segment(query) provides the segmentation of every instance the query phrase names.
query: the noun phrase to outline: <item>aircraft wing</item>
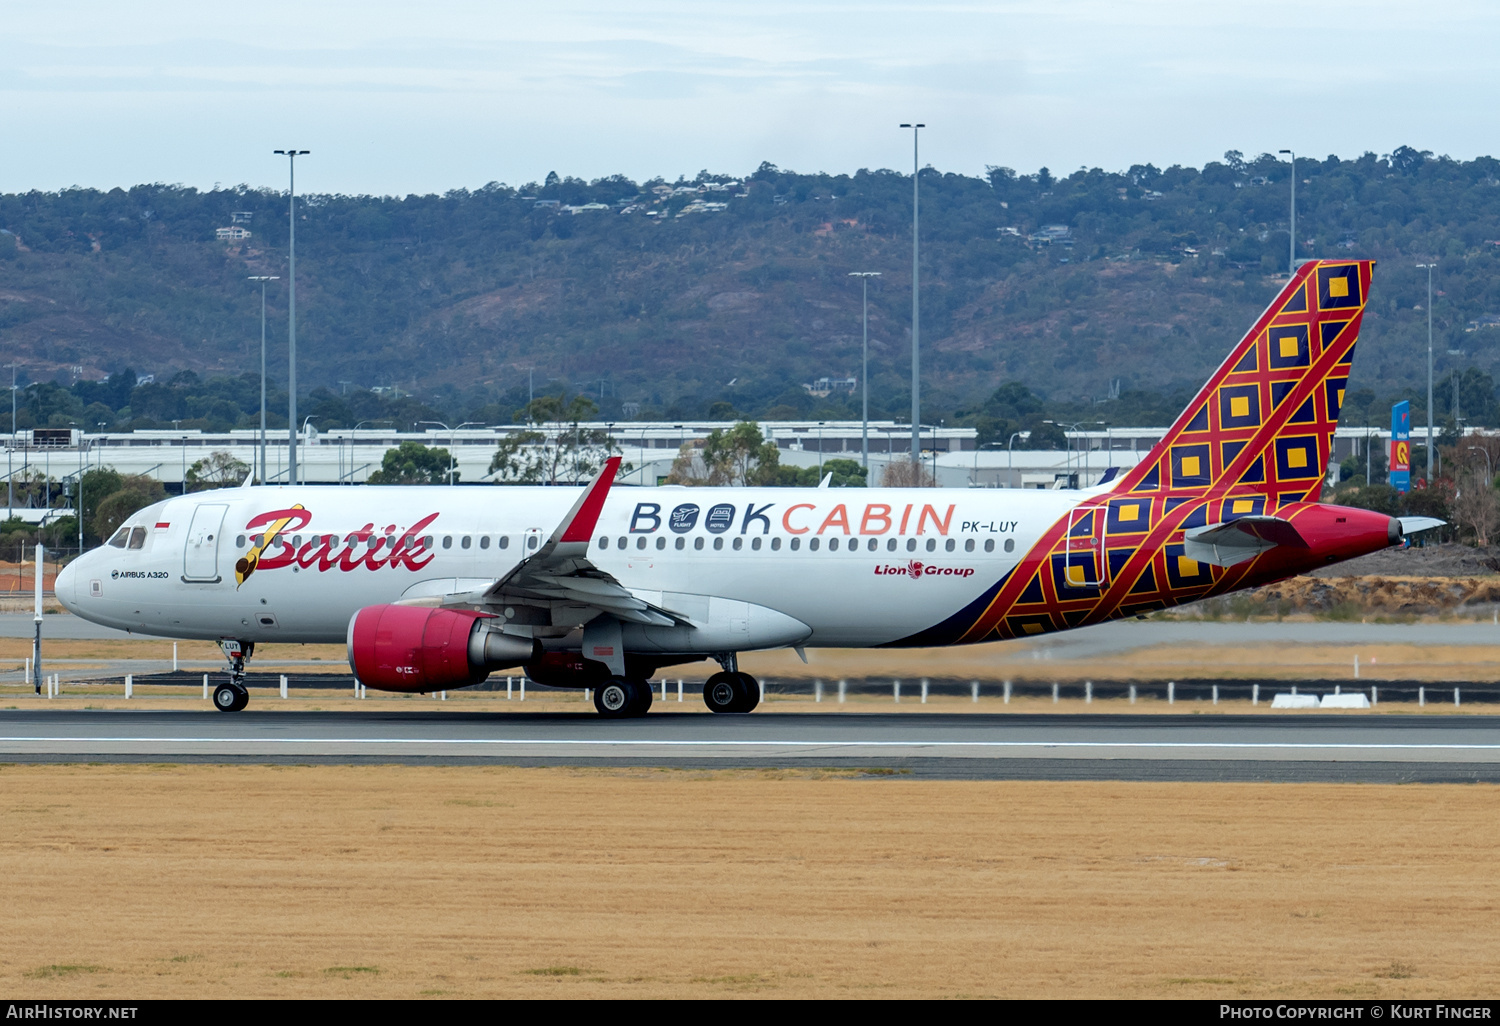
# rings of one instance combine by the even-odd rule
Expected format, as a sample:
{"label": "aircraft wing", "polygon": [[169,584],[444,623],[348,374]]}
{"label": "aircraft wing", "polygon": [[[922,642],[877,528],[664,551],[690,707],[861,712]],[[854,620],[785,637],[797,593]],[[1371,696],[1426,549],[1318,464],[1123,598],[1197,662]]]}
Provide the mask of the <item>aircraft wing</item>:
{"label": "aircraft wing", "polygon": [[1289,520],[1269,515],[1252,515],[1189,530],[1185,533],[1184,555],[1195,560],[1223,567],[1229,567],[1248,560],[1278,545],[1305,549],[1309,545]]}
{"label": "aircraft wing", "polygon": [[450,594],[441,600],[445,606],[550,606],[557,604],[589,608],[613,615],[623,621],[659,626],[686,624],[691,621],[637,597],[611,575],[595,566],[587,555],[604,502],[619,467],[620,457],[611,457],[542,546],[497,581],[481,591]]}

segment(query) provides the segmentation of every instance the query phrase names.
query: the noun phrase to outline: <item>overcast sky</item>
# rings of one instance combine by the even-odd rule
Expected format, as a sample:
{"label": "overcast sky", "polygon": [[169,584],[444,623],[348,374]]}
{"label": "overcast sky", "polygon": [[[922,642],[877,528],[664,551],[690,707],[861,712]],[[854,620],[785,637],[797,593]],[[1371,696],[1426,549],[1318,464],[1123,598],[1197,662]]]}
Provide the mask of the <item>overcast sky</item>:
{"label": "overcast sky", "polygon": [[922,160],[941,169],[980,174],[987,163],[1066,173],[1082,165],[1119,169],[1143,162],[1201,165],[1230,149],[1350,156],[1407,144],[1463,158],[1495,153],[1499,5],[1472,0],[1339,3],[1154,0],[999,0],[987,3],[804,2],[688,0],[473,2],[458,0],[264,0],[255,4],[173,0],[131,5],[113,0],[0,0],[0,190],[151,183],[285,185],[285,162],[269,151],[294,145],[314,152],[299,164],[298,191],[400,194],[539,180],[549,171],[591,177],[620,172],[641,179],[711,170],[744,175],[764,160],[801,171],[911,166],[910,136],[897,123],[923,120]]}

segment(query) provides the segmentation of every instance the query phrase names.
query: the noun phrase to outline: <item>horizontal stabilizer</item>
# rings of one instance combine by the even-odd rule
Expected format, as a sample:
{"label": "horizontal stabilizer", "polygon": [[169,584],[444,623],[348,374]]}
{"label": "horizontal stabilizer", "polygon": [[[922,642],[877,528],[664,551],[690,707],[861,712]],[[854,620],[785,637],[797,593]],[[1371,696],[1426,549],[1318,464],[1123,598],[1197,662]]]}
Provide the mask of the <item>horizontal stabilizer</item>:
{"label": "horizontal stabilizer", "polygon": [[1279,545],[1297,548],[1307,548],[1307,542],[1290,522],[1282,518],[1263,515],[1253,515],[1190,530],[1185,534],[1184,555],[1197,561],[1223,567],[1235,566]]}
{"label": "horizontal stabilizer", "polygon": [[1400,517],[1399,521],[1403,536],[1409,537],[1420,532],[1444,526],[1447,522],[1440,519],[1429,517],[1417,516],[1413,517]]}

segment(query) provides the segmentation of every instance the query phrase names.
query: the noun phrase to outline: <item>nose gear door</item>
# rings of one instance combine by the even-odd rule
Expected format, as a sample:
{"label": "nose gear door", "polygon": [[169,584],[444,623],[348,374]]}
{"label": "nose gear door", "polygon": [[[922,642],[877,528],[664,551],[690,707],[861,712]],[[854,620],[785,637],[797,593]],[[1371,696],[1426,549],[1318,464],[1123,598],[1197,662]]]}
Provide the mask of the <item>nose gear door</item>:
{"label": "nose gear door", "polygon": [[220,538],[223,521],[229,507],[225,504],[201,504],[196,507],[186,537],[184,560],[183,581],[193,583],[217,583],[222,579],[218,570]]}

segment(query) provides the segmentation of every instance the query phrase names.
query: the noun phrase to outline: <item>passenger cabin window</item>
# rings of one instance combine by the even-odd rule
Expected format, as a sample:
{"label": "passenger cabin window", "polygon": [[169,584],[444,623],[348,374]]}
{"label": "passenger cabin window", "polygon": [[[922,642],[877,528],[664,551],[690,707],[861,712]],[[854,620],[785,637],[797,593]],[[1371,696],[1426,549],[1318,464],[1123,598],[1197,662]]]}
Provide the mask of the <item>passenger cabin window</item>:
{"label": "passenger cabin window", "polygon": [[138,550],[143,548],[147,533],[145,527],[136,527],[131,530],[129,539],[128,548],[132,550]]}
{"label": "passenger cabin window", "polygon": [[503,549],[508,548],[509,543],[509,539],[507,535],[501,535],[498,540],[498,548]]}
{"label": "passenger cabin window", "polygon": [[[1004,545],[1005,552],[1010,552],[1014,551],[1015,545],[1014,539],[1006,539]],[[987,542],[987,551],[990,551],[990,544]]]}
{"label": "passenger cabin window", "polygon": [[129,527],[121,527],[112,537],[108,543],[111,547],[121,548],[125,547],[129,537],[130,531]]}
{"label": "passenger cabin window", "polygon": [[452,536],[444,536],[442,543],[442,547],[445,549],[451,548],[452,544]]}
{"label": "passenger cabin window", "polygon": [[536,548],[538,544],[538,538],[533,535],[527,539],[527,548]]}
{"label": "passenger cabin window", "polygon": [[482,549],[488,549],[490,545],[490,540],[489,536],[481,536],[479,540],[481,550]]}
{"label": "passenger cabin window", "polygon": [[462,536],[460,543],[463,549],[467,549],[471,548],[472,540],[470,536]]}

